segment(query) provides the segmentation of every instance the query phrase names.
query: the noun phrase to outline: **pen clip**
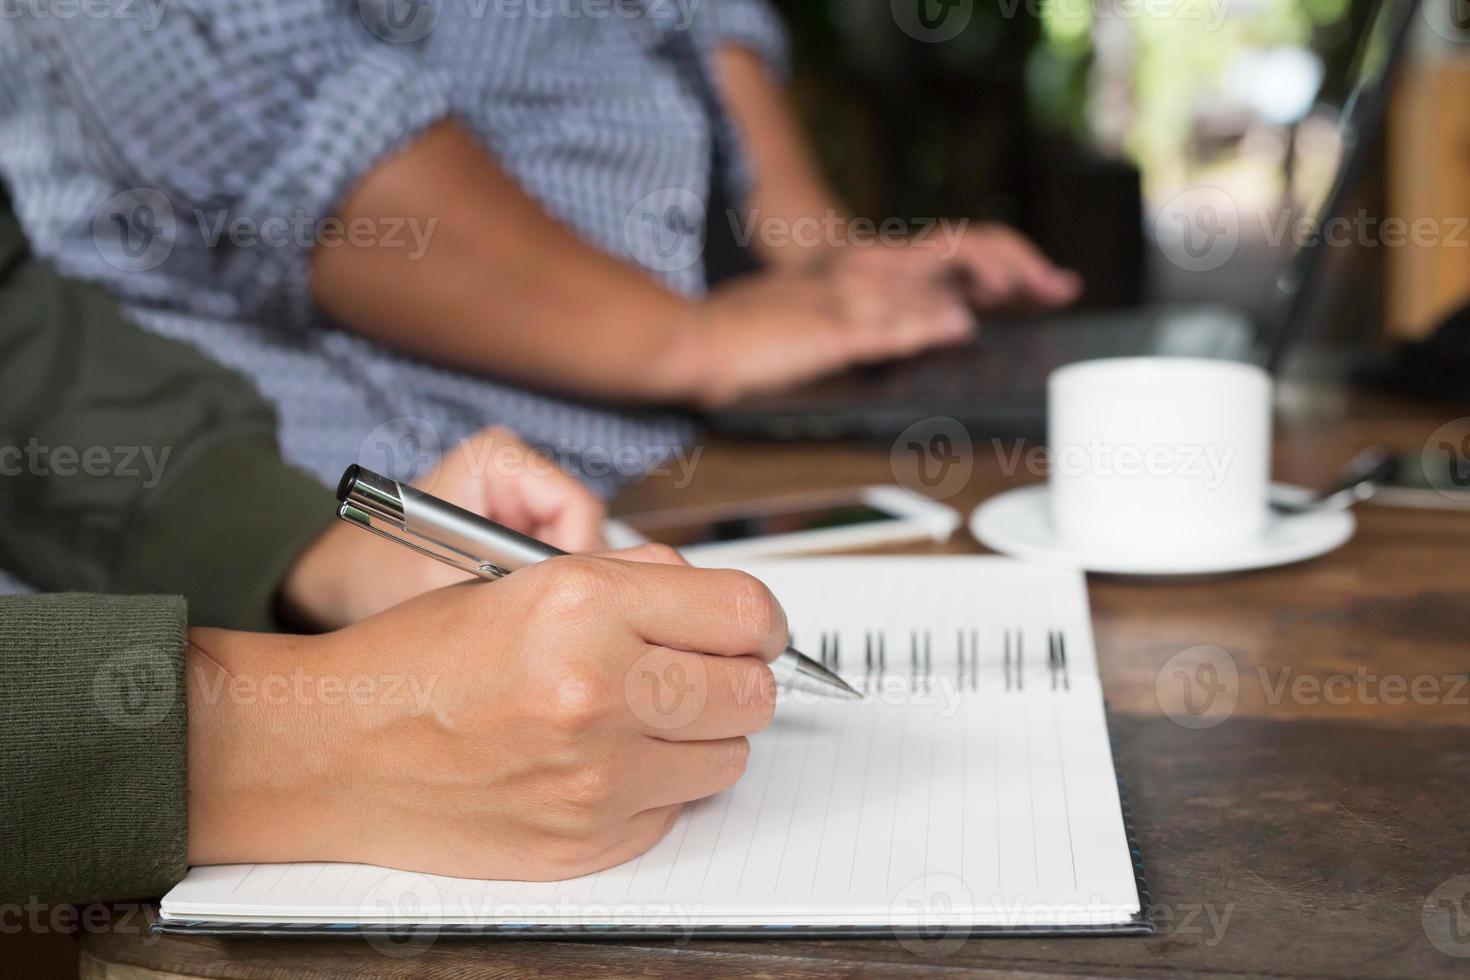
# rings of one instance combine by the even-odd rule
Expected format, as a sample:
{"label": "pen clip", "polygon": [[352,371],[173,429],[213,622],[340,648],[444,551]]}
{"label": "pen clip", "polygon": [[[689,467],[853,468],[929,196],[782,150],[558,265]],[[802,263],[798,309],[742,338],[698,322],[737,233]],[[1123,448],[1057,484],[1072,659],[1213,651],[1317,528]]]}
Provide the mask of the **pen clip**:
{"label": "pen clip", "polygon": [[471,575],[491,581],[499,580],[510,574],[507,570],[441,543],[413,534],[395,521],[356,506],[350,502],[342,502],[337,515],[342,519],[377,535],[405,546],[423,555],[459,569]]}

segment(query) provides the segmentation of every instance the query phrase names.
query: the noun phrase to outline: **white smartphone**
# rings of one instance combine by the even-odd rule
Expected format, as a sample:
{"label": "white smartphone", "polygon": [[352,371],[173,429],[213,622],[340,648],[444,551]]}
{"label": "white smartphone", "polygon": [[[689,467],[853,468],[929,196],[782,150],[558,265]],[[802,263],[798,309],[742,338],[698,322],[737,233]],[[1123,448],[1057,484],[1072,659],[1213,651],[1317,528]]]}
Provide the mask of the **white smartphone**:
{"label": "white smartphone", "polygon": [[1440,447],[1440,455],[1436,457],[1428,453],[1396,457],[1389,473],[1377,484],[1369,502],[1375,505],[1421,509],[1470,511],[1470,453],[1447,445]]}
{"label": "white smartphone", "polygon": [[608,537],[613,547],[622,548],[653,541],[675,546],[694,564],[720,564],[758,558],[852,550],[921,541],[946,542],[960,524],[960,516],[954,509],[895,486],[872,486],[839,491],[787,495],[728,505],[679,509],[636,515],[609,522]]}

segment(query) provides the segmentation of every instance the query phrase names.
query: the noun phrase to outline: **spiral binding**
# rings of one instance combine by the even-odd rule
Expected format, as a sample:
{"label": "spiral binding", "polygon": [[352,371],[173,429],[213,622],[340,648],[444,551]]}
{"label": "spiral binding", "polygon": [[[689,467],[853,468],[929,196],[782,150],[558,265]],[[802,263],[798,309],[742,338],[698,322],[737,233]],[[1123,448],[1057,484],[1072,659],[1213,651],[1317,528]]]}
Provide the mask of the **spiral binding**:
{"label": "spiral binding", "polygon": [[[862,677],[870,685],[882,678],[903,678],[917,687],[930,687],[936,679],[933,668],[934,638],[932,630],[910,630],[908,646],[907,672],[889,670],[887,634],[881,631],[864,631]],[[979,691],[982,686],[980,666],[980,629],[957,629],[954,642],[956,686],[958,690]],[[1006,628],[1001,635],[1001,667],[1000,682],[1006,692],[1025,692],[1028,675],[1023,630]],[[1047,656],[1043,681],[1054,691],[1071,691],[1071,684],[1066,635],[1061,629],[1047,632]],[[819,634],[818,658],[823,667],[844,674],[841,635],[833,630]],[[798,645],[794,634],[791,643]]]}

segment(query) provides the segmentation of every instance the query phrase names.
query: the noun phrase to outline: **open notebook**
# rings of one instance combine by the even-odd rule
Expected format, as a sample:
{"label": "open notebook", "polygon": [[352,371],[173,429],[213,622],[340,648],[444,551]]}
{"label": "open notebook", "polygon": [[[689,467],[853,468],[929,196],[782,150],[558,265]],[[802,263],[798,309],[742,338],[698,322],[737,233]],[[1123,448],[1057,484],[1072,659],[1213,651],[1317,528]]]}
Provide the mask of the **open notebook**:
{"label": "open notebook", "polygon": [[430,927],[449,932],[579,933],[591,930],[693,934],[898,934],[949,929],[1007,933],[1150,932],[1111,753],[1083,576],[990,557],[805,559],[746,565],[771,586],[786,607],[797,646],[835,667],[869,696],[861,705],[784,695],[771,728],[753,738],[748,772],[735,789],[688,807],[666,839],[639,859],[584,878],[552,884],[464,880],[341,864],[198,867],[164,897],[159,927],[167,931],[290,933]]}

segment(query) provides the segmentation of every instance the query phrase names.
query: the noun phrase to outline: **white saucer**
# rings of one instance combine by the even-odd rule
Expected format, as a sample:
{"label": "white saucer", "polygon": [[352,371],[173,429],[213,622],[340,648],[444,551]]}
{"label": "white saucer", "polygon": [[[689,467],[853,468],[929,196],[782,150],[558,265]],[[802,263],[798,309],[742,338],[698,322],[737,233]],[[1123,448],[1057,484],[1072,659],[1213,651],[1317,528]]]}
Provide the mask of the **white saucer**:
{"label": "white saucer", "polygon": [[[1312,559],[1336,550],[1352,538],[1357,524],[1350,510],[1297,516],[1271,515],[1266,531],[1257,541],[1243,542],[1240,548],[1164,556],[1107,555],[1062,547],[1054,542],[1047,483],[1012,490],[983,503],[971,516],[970,529],[975,538],[994,551],[1017,558],[1106,574],[1146,576],[1208,575],[1276,567]],[[1284,499],[1307,499],[1311,492],[1296,487],[1277,485],[1273,490]]]}

